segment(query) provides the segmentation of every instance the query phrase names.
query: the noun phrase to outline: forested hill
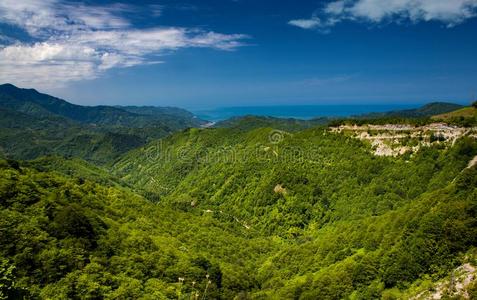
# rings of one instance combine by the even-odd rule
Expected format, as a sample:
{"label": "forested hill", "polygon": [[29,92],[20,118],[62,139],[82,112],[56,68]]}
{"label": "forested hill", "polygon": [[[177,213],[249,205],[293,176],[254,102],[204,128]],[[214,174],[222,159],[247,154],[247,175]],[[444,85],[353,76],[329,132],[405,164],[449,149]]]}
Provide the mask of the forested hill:
{"label": "forested hill", "polygon": [[315,221],[321,225],[333,220],[379,215],[402,205],[426,192],[444,187],[460,173],[477,153],[477,144],[473,138],[465,137],[448,148],[436,142],[430,147],[424,147],[415,154],[408,153],[397,158],[375,157],[370,145],[343,135],[330,132],[325,128],[315,128],[293,133],[267,128],[261,128],[248,131],[221,128],[217,129],[193,129],[179,133],[126,154],[113,167],[118,176],[130,184],[141,188],[161,201],[188,210],[199,209],[220,209],[238,217],[257,230],[269,234],[292,235]]}
{"label": "forested hill", "polygon": [[212,127],[219,128],[231,128],[238,129],[246,131],[248,130],[266,127],[271,127],[279,130],[294,131],[298,131],[309,128],[328,124],[331,118],[323,117],[310,120],[303,120],[291,118],[278,118],[274,117],[258,116],[248,115],[246,116],[235,117],[222,121],[218,122]]}
{"label": "forested hill", "polygon": [[[0,254],[1,296],[23,295],[33,298],[61,298],[188,299],[198,293],[200,299],[408,299],[424,290],[465,262],[474,264],[473,246],[477,243],[477,167],[466,168],[477,153],[477,142],[469,137],[462,138],[451,147],[435,144],[412,156],[376,157],[362,141],[320,127],[291,134],[262,127],[249,131],[229,129],[193,129],[178,133],[124,156],[107,176],[101,169],[79,161],[64,161],[53,158],[28,163],[0,161]],[[475,286],[466,286],[467,292],[475,296]]]}
{"label": "forested hill", "polygon": [[434,102],[415,109],[398,110],[376,113],[373,112],[360,115],[355,115],[347,117],[320,117],[308,120],[304,120],[291,118],[280,118],[264,116],[257,116],[251,115],[235,117],[218,122],[212,127],[219,128],[231,128],[247,130],[264,127],[271,127],[282,130],[291,131],[297,131],[322,125],[338,123],[367,123],[371,122],[376,123],[398,122],[403,123],[427,123],[431,122],[429,118],[435,116],[455,111],[463,108],[463,106],[454,103],[438,102]]}
{"label": "forested hill", "polygon": [[104,106],[91,107],[72,104],[61,99],[40,93],[33,89],[21,89],[9,84],[0,85],[0,156],[18,159],[31,159],[50,154],[68,157],[80,157],[95,163],[107,163],[112,161],[122,154],[130,150],[141,146],[154,139],[160,138],[179,130],[201,126],[204,122],[185,110],[173,108],[147,107],[127,107],[123,108]]}
{"label": "forested hill", "polygon": [[[201,121],[188,112],[181,109],[163,108],[156,108],[124,107],[124,108],[108,106],[86,106],[76,105],[55,97],[41,93],[33,89],[22,89],[10,84],[0,85],[0,106],[12,110],[25,113],[31,115],[44,117],[54,115],[61,116],[78,122],[102,125],[109,125],[135,127],[140,127],[149,125],[161,121],[161,117],[168,116],[176,118],[180,118],[191,127],[200,125]],[[150,113],[151,111],[156,113]]]}
{"label": "forested hill", "polygon": [[[0,299],[381,299],[425,299],[430,292],[449,299],[466,295],[477,299],[477,156],[477,130],[475,126],[475,108],[438,116],[436,121],[459,120],[461,127],[434,122],[428,118],[413,119],[413,124],[379,124],[394,118],[359,120],[360,124],[321,125],[322,120],[303,121],[255,117],[235,119],[219,128],[188,128],[201,123],[191,114],[175,108],[129,107],[80,107],[35,91],[3,85],[0,94],[0,272]],[[469,276],[461,280],[462,269]]]}
{"label": "forested hill", "polygon": [[[204,299],[231,299],[235,296],[258,288],[258,283],[253,276],[255,265],[264,261],[265,254],[274,248],[271,240],[253,236],[243,231],[224,228],[222,222],[213,218],[189,214],[164,207],[160,207],[125,188],[102,185],[88,179],[90,173],[85,166],[81,177],[68,177],[56,171],[39,171],[37,163],[32,167],[21,166],[14,162],[0,161],[0,299],[164,299],[189,298],[192,293],[198,293]],[[186,282],[180,282],[177,278],[186,278]]]}
{"label": "forested hill", "polygon": [[392,111],[380,113],[372,113],[356,116],[364,119],[371,118],[420,118],[429,117],[454,111],[463,108],[464,106],[458,104],[445,102],[432,102],[415,109],[399,110]]}
{"label": "forested hill", "polygon": [[118,176],[133,186],[143,189],[142,193],[162,206],[207,217],[211,215],[225,224],[280,241],[281,245],[276,252],[270,253],[266,262],[257,266],[256,278],[260,283],[260,292],[251,294],[273,299],[374,299],[378,298],[407,299],[416,291],[427,289],[422,280],[426,278],[442,278],[465,260],[465,253],[472,250],[477,240],[476,213],[477,197],[475,167],[466,169],[477,153],[477,142],[469,135],[447,145],[436,141],[414,153],[409,153],[396,157],[374,156],[371,145],[345,135],[331,132],[326,128],[316,128],[290,133],[269,128],[262,128],[245,131],[240,128],[199,130],[194,129],[177,134],[129,153],[113,166]]}

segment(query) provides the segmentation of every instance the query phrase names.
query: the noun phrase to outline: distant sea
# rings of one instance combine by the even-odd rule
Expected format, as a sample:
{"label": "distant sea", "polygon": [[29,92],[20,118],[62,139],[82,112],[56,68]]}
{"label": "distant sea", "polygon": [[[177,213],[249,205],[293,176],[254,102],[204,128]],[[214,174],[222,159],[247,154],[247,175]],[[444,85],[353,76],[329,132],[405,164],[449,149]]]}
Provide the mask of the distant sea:
{"label": "distant sea", "polygon": [[307,120],[319,117],[345,117],[375,112],[384,112],[398,110],[410,109],[420,107],[418,104],[412,105],[391,104],[387,105],[298,105],[276,106],[254,106],[232,107],[223,107],[207,110],[191,110],[199,118],[215,122],[235,117],[248,115],[265,116],[302,119]]}

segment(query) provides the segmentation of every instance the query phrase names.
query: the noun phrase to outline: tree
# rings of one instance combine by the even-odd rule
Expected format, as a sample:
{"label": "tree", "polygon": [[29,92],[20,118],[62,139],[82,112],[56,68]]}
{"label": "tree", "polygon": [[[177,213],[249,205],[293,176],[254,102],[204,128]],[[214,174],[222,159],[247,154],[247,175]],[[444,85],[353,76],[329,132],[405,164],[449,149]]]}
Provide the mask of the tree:
{"label": "tree", "polygon": [[15,266],[11,265],[8,260],[4,259],[0,259],[0,299],[9,299],[15,296],[17,293],[15,285],[15,275],[14,277]]}

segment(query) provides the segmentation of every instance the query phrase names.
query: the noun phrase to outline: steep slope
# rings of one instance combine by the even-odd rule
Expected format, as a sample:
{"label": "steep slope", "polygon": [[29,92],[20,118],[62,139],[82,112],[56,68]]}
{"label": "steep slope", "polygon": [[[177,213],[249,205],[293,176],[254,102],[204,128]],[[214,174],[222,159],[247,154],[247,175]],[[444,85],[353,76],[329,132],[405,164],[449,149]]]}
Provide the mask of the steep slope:
{"label": "steep slope", "polygon": [[407,155],[397,158],[375,157],[366,145],[340,134],[332,134],[323,129],[312,129],[292,134],[265,128],[246,132],[230,129],[191,130],[170,137],[160,142],[132,152],[118,162],[115,167],[124,180],[158,195],[159,203],[187,212],[209,215],[230,225],[237,224],[248,231],[267,236],[280,237],[281,247],[277,252],[269,253],[267,261],[258,267],[257,276],[262,290],[254,296],[269,299],[342,299],[407,298],[407,288],[415,281],[430,275],[438,279],[463,258],[462,254],[476,244],[477,168],[465,168],[477,152],[477,142],[472,138],[464,137],[448,148],[437,146],[425,148],[412,156]]}
{"label": "steep slope", "polygon": [[122,125],[129,124],[133,122],[141,122],[133,120],[139,117],[138,116],[116,108],[103,106],[93,107],[89,107],[72,104],[61,99],[45,94],[40,93],[33,89],[21,89],[9,84],[0,85],[0,106],[13,110],[39,117],[58,115],[76,121],[84,123],[92,123],[114,125]]}
{"label": "steep slope", "polygon": [[166,125],[168,121],[174,120],[174,124],[168,124],[172,128],[179,126],[180,129],[198,125],[198,121],[193,114],[183,110],[172,108],[161,108],[149,107],[145,108],[137,107],[126,107],[123,109],[119,107],[103,106],[93,106],[95,107],[76,105],[61,99],[45,94],[40,93],[33,89],[22,89],[10,84],[4,84],[0,86],[0,107],[1,107],[39,117],[42,117],[55,115],[79,122],[100,125],[135,127],[142,127],[154,125]]}
{"label": "steep slope", "polygon": [[310,129],[293,134],[265,128],[245,132],[233,129],[195,129],[182,132],[129,153],[119,160],[113,168],[120,177],[127,182],[159,197],[161,201],[186,210],[202,209],[221,210],[240,219],[261,232],[285,236],[294,232],[298,233],[311,223],[324,224],[331,220],[380,215],[414,199],[423,193],[445,186],[466,167],[477,152],[477,144],[473,138],[460,139],[453,148],[445,149],[438,145],[426,148],[412,156],[406,155],[394,159],[374,156],[369,146],[360,141],[338,134],[331,133],[325,128]]}
{"label": "steep slope", "polygon": [[201,121],[196,119],[191,113],[179,109],[169,108],[134,108],[141,112],[154,111],[154,113],[140,114],[113,107],[89,107],[71,104],[65,101],[36,91],[32,89],[20,89],[10,84],[0,85],[0,156],[21,159],[33,159],[43,155],[56,154],[64,156],[71,156],[83,158],[96,163],[106,163],[114,160],[121,154],[143,145],[153,139],[163,137],[177,130],[201,125]]}
{"label": "steep slope", "polygon": [[[251,291],[257,289],[257,282],[252,274],[255,265],[264,259],[263,253],[273,250],[272,242],[252,235],[239,228],[225,229],[221,222],[209,217],[202,217],[157,206],[128,190],[120,187],[104,186],[83,178],[66,177],[56,172],[43,172],[11,162],[0,161],[0,295],[10,298],[20,297],[50,299],[107,298],[136,299],[168,299],[184,296],[188,298],[197,293],[204,299],[231,299],[242,291]],[[177,278],[187,278],[183,282]]]}
{"label": "steep slope", "polygon": [[[465,261],[465,255],[477,242],[477,168],[465,168],[467,159],[477,153],[476,141],[464,139],[450,149],[428,149],[416,157],[403,160],[373,157],[360,142],[337,135],[330,135],[319,129],[284,136],[283,141],[270,145],[270,156],[222,162],[203,161],[195,166],[202,172],[187,169],[188,162],[204,144],[215,150],[215,145],[227,145],[248,155],[268,136],[268,128],[245,133],[223,129],[187,131],[165,139],[182,150],[180,159],[169,157],[157,176],[157,183],[166,184],[160,177],[171,179],[170,191],[156,204],[111,181],[101,170],[76,161],[66,162],[52,158],[27,164],[0,161],[0,274],[2,278],[0,292],[10,297],[25,295],[34,298],[111,298],[155,299],[191,298],[198,292],[201,299],[373,299],[377,298],[406,299],[410,288],[427,278],[437,281]],[[283,158],[285,144],[306,147],[307,141],[319,147],[305,160],[271,160],[276,156]],[[128,165],[131,173],[149,175],[146,167]],[[162,152],[147,152],[148,168]],[[182,172],[178,178],[173,178],[170,167]],[[136,159],[140,160],[139,152],[134,152]]]}
{"label": "steep slope", "polygon": [[[33,159],[45,155],[56,154],[69,157],[80,157],[98,163],[105,163],[116,158],[121,154],[145,144],[148,140],[140,135],[111,131],[107,129],[86,126],[55,115],[44,117],[33,116],[18,112],[0,108],[0,156],[19,159]],[[161,136],[165,136],[168,132],[164,132]],[[157,130],[156,134],[162,132]]]}
{"label": "steep slope", "polygon": [[102,185],[103,186],[109,186],[118,188],[125,187],[130,188],[123,182],[109,172],[104,168],[100,167],[78,158],[66,158],[59,156],[45,156],[38,159],[26,161],[22,162],[22,166],[42,172],[58,173],[64,175],[62,176],[77,178],[81,180],[88,180]]}
{"label": "steep slope", "polygon": [[[311,299],[408,299],[425,292],[432,286],[439,288],[452,272],[467,263],[477,244],[477,166],[470,163],[477,156],[477,142],[474,135],[465,133],[449,143],[433,143],[395,157],[377,157],[368,142],[324,127],[301,128],[311,125],[300,121],[249,117],[231,121],[227,128],[185,129],[164,137],[174,129],[157,125],[142,127],[116,126],[115,117],[100,116],[110,125],[93,125],[52,112],[45,103],[57,100],[21,100],[23,96],[13,93],[0,108],[0,155],[32,158],[53,153],[61,154],[26,162],[0,159],[0,298],[67,299],[89,298],[95,299]],[[160,108],[128,108],[130,114],[140,113],[140,119],[162,118]],[[467,286],[471,294],[477,284],[472,278]],[[109,168],[93,165],[88,162],[104,163]],[[162,137],[143,145],[153,137]]]}
{"label": "steep slope", "polygon": [[[299,243],[284,248],[271,258],[260,270],[261,280],[265,280],[265,294],[272,299],[289,299],[297,297],[303,299],[410,299],[414,294],[406,289],[411,286],[426,286],[429,282],[444,277],[467,259],[465,253],[475,246],[476,240],[477,168],[460,173],[455,181],[442,189],[426,193],[404,205],[380,216],[348,220],[336,220],[332,226],[315,227],[309,230]],[[272,280],[276,277],[284,279],[279,285]],[[290,272],[290,266],[295,266]]]}

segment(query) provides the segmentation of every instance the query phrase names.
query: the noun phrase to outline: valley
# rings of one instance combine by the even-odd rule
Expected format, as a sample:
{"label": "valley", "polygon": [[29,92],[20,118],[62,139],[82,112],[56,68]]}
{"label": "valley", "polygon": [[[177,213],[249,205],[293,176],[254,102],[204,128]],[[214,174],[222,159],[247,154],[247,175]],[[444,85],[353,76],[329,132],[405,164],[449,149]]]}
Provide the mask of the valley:
{"label": "valley", "polygon": [[0,300],[477,300],[477,0],[156,0],[152,1],[112,0],[0,0]]}
{"label": "valley", "polygon": [[[202,299],[429,299],[437,297],[475,297],[477,185],[475,125],[466,127],[460,122],[436,123],[427,117],[411,118],[404,116],[393,122],[388,117],[364,119],[318,119],[309,121],[251,116],[234,119],[207,127],[192,115],[172,108],[130,107],[100,108],[108,113],[106,119],[78,120],[75,112],[48,111],[37,94],[22,90],[12,94],[10,85],[0,96],[2,106],[0,181],[0,297],[11,299],[189,299],[198,295]],[[117,117],[128,114],[128,123],[117,124]]]}

